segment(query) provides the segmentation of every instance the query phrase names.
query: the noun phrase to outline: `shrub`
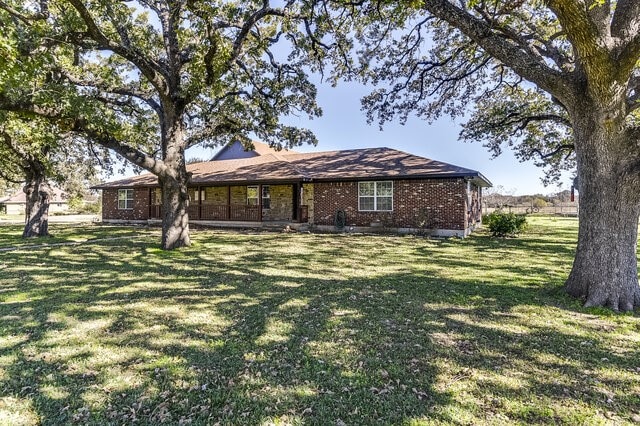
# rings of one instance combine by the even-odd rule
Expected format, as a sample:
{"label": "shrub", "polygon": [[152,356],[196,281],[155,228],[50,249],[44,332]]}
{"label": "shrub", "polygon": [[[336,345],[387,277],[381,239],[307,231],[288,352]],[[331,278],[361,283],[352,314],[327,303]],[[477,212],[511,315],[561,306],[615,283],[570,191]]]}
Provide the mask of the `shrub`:
{"label": "shrub", "polygon": [[499,237],[514,236],[524,230],[527,224],[526,216],[522,215],[517,215],[513,213],[508,213],[499,211],[495,211],[484,217],[483,222],[487,225],[493,236]]}
{"label": "shrub", "polygon": [[61,213],[64,214],[101,214],[101,203],[98,201],[84,201],[81,198],[79,202],[72,202],[70,198],[69,203],[69,211]]}
{"label": "shrub", "polygon": [[541,198],[535,198],[532,202],[532,206],[536,208],[543,208],[548,206],[548,205],[547,201]]}

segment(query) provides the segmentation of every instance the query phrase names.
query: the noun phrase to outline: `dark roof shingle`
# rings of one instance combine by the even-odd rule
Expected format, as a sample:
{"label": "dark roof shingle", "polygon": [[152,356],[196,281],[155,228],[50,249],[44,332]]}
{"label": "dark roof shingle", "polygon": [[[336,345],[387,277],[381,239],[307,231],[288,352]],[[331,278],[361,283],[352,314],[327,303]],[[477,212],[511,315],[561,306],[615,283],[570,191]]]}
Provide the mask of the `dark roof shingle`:
{"label": "dark roof shingle", "polygon": [[[232,160],[222,160],[188,164],[187,169],[191,176],[190,184],[219,184],[299,181],[346,180],[405,178],[441,178],[468,177],[476,179],[485,186],[491,186],[490,182],[477,171],[414,155],[390,148],[369,148],[360,149],[304,153],[289,152],[269,153],[251,158]],[[148,172],[142,175],[103,184],[95,188],[109,188],[139,186],[157,186],[157,178]]]}

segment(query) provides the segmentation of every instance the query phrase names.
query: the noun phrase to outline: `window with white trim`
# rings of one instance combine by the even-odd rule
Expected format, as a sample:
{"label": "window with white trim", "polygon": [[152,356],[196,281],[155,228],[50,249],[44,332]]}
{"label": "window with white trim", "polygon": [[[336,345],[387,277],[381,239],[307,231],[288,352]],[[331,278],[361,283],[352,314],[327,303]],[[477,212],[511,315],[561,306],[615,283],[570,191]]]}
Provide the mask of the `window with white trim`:
{"label": "window with white trim", "polygon": [[161,205],[162,203],[162,192],[161,188],[153,188],[151,192],[151,205]]}
{"label": "window with white trim", "polygon": [[134,199],[134,189],[118,189],[118,209],[123,210],[129,210],[133,209]]}
{"label": "window with white trim", "polygon": [[374,182],[358,182],[358,191],[359,211],[393,211],[393,181],[376,181]]}
{"label": "window with white trim", "polygon": [[194,187],[190,187],[192,188],[188,188],[189,198],[190,202],[197,202],[201,200],[204,201],[206,197],[206,195],[205,190],[202,190],[198,191],[198,188]]}
{"label": "window with white trim", "polygon": [[262,188],[262,208],[265,209],[270,209],[270,187],[267,185],[263,185]]}
{"label": "window with white trim", "polygon": [[258,186],[247,186],[247,205],[250,206],[258,206],[259,202],[258,198],[259,194],[258,190]]}

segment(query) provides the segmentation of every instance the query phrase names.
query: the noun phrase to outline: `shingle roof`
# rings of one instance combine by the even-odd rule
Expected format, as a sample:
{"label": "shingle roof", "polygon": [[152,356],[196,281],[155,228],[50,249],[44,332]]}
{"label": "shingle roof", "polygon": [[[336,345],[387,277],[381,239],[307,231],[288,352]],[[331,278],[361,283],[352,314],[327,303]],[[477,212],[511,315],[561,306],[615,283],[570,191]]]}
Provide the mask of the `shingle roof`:
{"label": "shingle roof", "polygon": [[[0,200],[1,203],[12,204],[19,204],[26,203],[26,194],[22,190],[18,190],[11,196],[7,198]],[[52,191],[50,202],[54,203],[67,202],[67,196],[60,188],[53,186]]]}
{"label": "shingle roof", "polygon": [[[246,149],[239,141],[235,141],[226,145],[217,153],[213,157],[210,161],[220,161],[220,157],[225,155],[226,151],[235,147],[239,146],[246,152],[254,154],[256,156],[262,156],[272,154],[277,157],[281,154],[288,153],[293,153],[297,152],[286,148],[280,151],[273,148],[268,144],[256,141],[252,141],[253,149]],[[250,155],[242,158],[251,158],[251,155]]]}
{"label": "shingle roof", "polygon": [[[482,186],[492,186],[489,181],[477,171],[387,148],[368,148],[361,149],[305,153],[288,152],[270,153],[251,158],[232,160],[223,160],[204,162],[187,165],[187,169],[192,175],[190,184],[215,184],[308,181],[322,181],[403,178],[443,178],[466,177],[477,179]],[[148,173],[142,175],[103,184],[94,188],[109,188],[139,186],[157,186],[157,177]]]}

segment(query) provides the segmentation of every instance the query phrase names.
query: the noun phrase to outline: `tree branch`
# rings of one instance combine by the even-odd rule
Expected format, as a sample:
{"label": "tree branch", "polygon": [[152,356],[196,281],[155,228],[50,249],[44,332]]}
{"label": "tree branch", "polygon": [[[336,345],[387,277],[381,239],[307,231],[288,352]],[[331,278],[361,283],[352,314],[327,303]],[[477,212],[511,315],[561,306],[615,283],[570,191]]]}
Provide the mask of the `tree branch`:
{"label": "tree branch", "polygon": [[68,0],[76,10],[87,27],[87,31],[93,40],[98,43],[99,47],[104,50],[110,50],[126,59],[137,66],[142,73],[157,90],[161,96],[169,97],[169,92],[167,83],[170,79],[169,72],[157,62],[152,60],[136,49],[122,45],[111,40],[103,33],[81,0]]}
{"label": "tree branch", "polygon": [[[610,40],[607,28],[602,28],[593,10],[582,1],[576,0],[548,0],[547,4],[557,17],[561,25],[566,31],[567,37],[575,50],[577,58],[586,73],[589,83],[588,88],[594,91],[597,97],[601,99],[609,99],[612,78],[619,81],[626,81],[630,70],[621,68],[611,53],[609,46]],[[606,4],[601,6],[594,3],[592,9],[606,8]]]}
{"label": "tree branch", "polygon": [[542,161],[543,160],[544,160],[554,156],[563,151],[567,151],[571,152],[575,150],[575,146],[572,144],[562,144],[564,145],[559,145],[556,149],[550,152],[544,153],[538,149],[535,148],[531,149],[531,152],[538,155]]}
{"label": "tree branch", "polygon": [[633,111],[640,108],[640,75],[633,75],[630,80],[627,88],[627,92],[629,95],[627,99],[627,115]]}
{"label": "tree branch", "polygon": [[124,142],[118,140],[114,137],[92,126],[89,120],[81,116],[71,117],[65,115],[62,111],[51,108],[43,108],[36,105],[27,100],[17,101],[13,101],[6,97],[5,93],[0,92],[0,110],[16,112],[21,114],[34,115],[42,117],[53,122],[61,122],[72,131],[82,134],[96,143],[106,148],[114,151],[134,164],[158,176],[164,173],[167,168],[164,162],[153,157],[136,148],[131,146]]}
{"label": "tree branch", "polygon": [[633,38],[637,37],[640,32],[640,3],[636,0],[618,0],[611,23],[611,35],[621,40],[623,44],[630,42]]}
{"label": "tree branch", "polygon": [[0,0],[0,9],[5,10],[8,14],[21,21],[25,23],[30,25],[33,21],[43,20],[47,18],[48,14],[48,5],[47,1],[40,1],[40,10],[34,14],[30,16],[24,14],[17,10],[13,8],[5,2]]}
{"label": "tree branch", "polygon": [[93,87],[99,90],[113,94],[131,97],[139,99],[151,107],[156,113],[160,115],[162,110],[160,104],[153,99],[149,93],[145,93],[129,86],[124,86],[116,87],[112,86],[103,80],[99,79],[86,80],[78,78],[65,70],[59,69],[58,71],[63,75],[66,80],[75,85],[85,87]]}
{"label": "tree branch", "polygon": [[223,117],[222,122],[213,124],[209,123],[202,129],[199,131],[194,133],[187,138],[185,150],[200,143],[207,139],[212,139],[231,132],[237,131],[242,127],[235,121],[231,120],[226,117]]}
{"label": "tree branch", "polygon": [[271,8],[269,5],[269,0],[263,0],[263,6],[248,17],[240,27],[240,30],[233,42],[232,52],[227,60],[225,69],[229,69],[239,56],[246,40],[250,34],[252,27],[267,16],[278,16],[283,17],[287,14],[282,10],[290,6],[291,1],[288,1],[285,5],[283,9],[276,8]]}
{"label": "tree branch", "polygon": [[114,138],[113,136],[92,127],[86,119],[81,117],[75,119],[70,127],[72,131],[82,134],[100,145],[117,153],[132,163],[158,176],[162,175],[167,168],[163,161],[152,157],[142,151]]}
{"label": "tree branch", "polygon": [[519,75],[560,99],[565,100],[573,97],[575,92],[572,82],[559,71],[550,68],[530,46],[520,46],[508,40],[498,33],[485,22],[475,17],[468,12],[456,6],[447,0],[429,0],[424,3],[424,7],[428,12],[459,29],[492,56],[506,64],[509,64],[510,68]]}

